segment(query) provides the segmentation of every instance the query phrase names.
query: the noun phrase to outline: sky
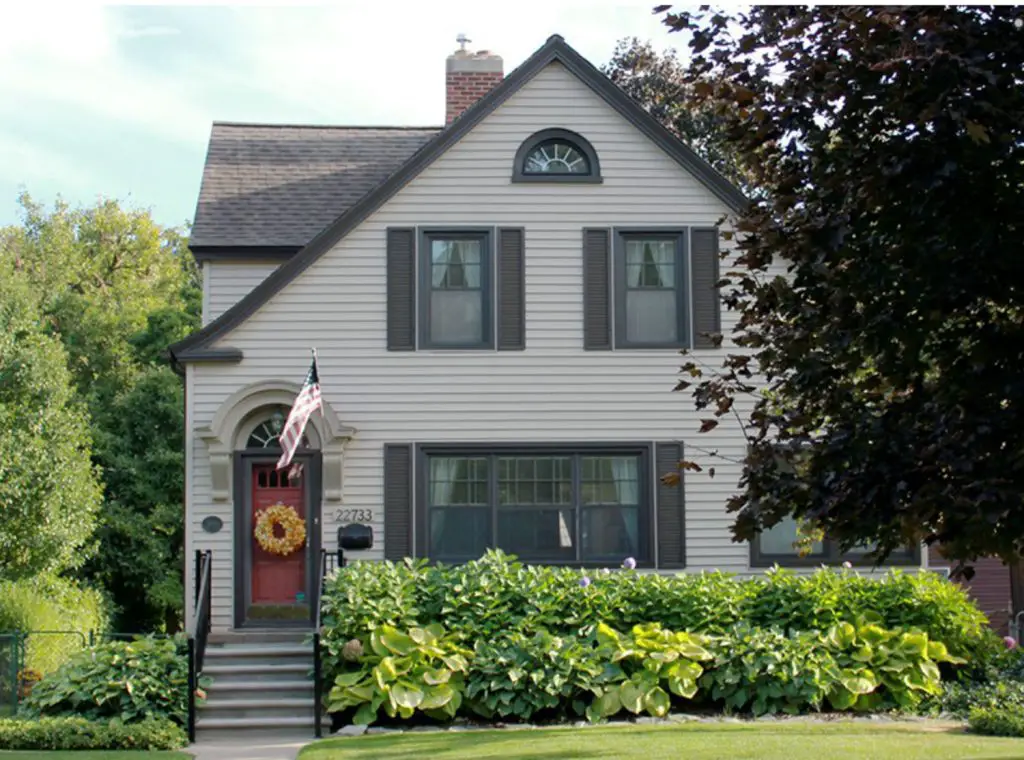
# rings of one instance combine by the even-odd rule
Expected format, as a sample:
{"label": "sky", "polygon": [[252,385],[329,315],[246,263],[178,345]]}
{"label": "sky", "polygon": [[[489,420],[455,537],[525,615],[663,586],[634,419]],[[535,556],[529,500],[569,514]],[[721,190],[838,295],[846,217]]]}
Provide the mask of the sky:
{"label": "sky", "polygon": [[18,195],[27,191],[35,200],[50,204],[59,196],[73,205],[89,205],[101,198],[114,198],[135,208],[148,208],[162,225],[184,225],[193,215],[212,120],[301,124],[440,125],[444,118],[444,62],[460,32],[470,36],[472,50],[488,49],[503,56],[507,74],[556,32],[598,66],[608,60],[619,38],[631,36],[652,40],[658,48],[683,46],[650,11],[656,2],[615,3],[523,0],[519,2],[338,2],[316,6],[158,6],[100,7],[83,1],[65,6],[9,1],[0,5],[0,226],[20,221]]}

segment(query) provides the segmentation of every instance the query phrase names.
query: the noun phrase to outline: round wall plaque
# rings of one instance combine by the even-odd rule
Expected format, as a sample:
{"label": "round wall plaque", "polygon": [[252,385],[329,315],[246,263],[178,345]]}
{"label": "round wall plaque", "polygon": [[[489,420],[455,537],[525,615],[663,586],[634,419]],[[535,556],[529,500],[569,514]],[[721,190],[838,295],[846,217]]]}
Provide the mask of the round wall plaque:
{"label": "round wall plaque", "polygon": [[223,528],[223,521],[218,516],[209,516],[204,518],[201,524],[204,531],[211,533],[217,533]]}

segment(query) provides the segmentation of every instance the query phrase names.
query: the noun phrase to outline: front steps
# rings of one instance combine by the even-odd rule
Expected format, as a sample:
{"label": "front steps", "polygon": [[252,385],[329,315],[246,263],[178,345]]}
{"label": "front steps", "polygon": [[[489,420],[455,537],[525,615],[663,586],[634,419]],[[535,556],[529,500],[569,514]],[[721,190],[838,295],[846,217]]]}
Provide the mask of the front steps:
{"label": "front steps", "polygon": [[199,706],[196,726],[198,741],[216,740],[257,731],[267,734],[312,738],[314,734],[314,714],[313,653],[312,644],[305,641],[308,635],[306,631],[284,632],[234,632],[211,635],[206,651],[202,675],[211,679],[206,702]]}

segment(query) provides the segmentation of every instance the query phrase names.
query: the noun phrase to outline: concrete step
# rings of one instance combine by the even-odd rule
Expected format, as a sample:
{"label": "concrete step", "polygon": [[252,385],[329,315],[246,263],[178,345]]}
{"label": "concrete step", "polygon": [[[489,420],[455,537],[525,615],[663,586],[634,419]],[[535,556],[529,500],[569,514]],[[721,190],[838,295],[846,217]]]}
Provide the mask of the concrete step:
{"label": "concrete step", "polygon": [[283,664],[291,662],[302,662],[311,668],[313,661],[313,651],[311,646],[277,644],[264,646],[244,645],[224,645],[208,648],[205,654],[204,665],[230,665]]}
{"label": "concrete step", "polygon": [[282,718],[307,718],[312,725],[314,708],[312,696],[306,699],[288,699],[280,698],[275,694],[253,699],[225,699],[212,692],[210,698],[200,709],[200,718],[225,719],[229,718],[271,720]]}
{"label": "concrete step", "polygon": [[211,632],[208,637],[208,646],[228,644],[243,645],[288,644],[303,644],[312,636],[312,630],[300,629],[285,629],[287,630],[272,631],[246,630]]}
{"label": "concrete step", "polygon": [[[185,751],[197,753],[198,757],[210,759],[247,757],[252,758],[294,758],[301,748],[316,739],[311,723],[308,727],[214,729],[207,728],[197,731],[197,743]],[[324,727],[322,733],[324,737],[330,736],[328,727]],[[254,748],[248,751],[239,751],[240,748]]]}
{"label": "concrete step", "polygon": [[[222,732],[243,730],[248,731],[260,729],[283,732],[289,730],[300,732],[308,731],[310,737],[314,731],[314,724],[312,714],[308,717],[256,718],[225,718],[201,716],[197,718],[197,738],[203,742],[211,732]],[[325,734],[330,725],[330,719],[325,715],[321,722]]]}
{"label": "concrete step", "polygon": [[211,693],[218,685],[257,682],[270,684],[308,680],[311,676],[311,663],[297,660],[292,662],[278,663],[238,663],[224,664],[208,661],[204,663],[202,675],[212,678]]}
{"label": "concrete step", "polygon": [[312,679],[306,680],[297,679],[290,681],[281,681],[269,682],[249,681],[227,682],[217,681],[215,685],[210,687],[209,694],[211,699],[230,701],[235,700],[246,700],[261,696],[272,697],[276,699],[301,699],[312,703],[314,687]]}

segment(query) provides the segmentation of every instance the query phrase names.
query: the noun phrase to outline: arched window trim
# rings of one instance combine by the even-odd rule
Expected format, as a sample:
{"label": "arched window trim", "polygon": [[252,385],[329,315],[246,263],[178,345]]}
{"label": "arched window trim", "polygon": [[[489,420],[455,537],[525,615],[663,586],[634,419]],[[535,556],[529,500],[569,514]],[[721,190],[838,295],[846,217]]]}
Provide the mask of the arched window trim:
{"label": "arched window trim", "polygon": [[[537,183],[572,183],[597,184],[602,182],[599,160],[596,152],[587,140],[575,132],[558,128],[552,128],[536,132],[524,141],[516,152],[513,169],[512,182]],[[587,159],[590,169],[588,174],[525,173],[523,169],[527,158],[539,144],[550,140],[560,140],[570,143]]]}

